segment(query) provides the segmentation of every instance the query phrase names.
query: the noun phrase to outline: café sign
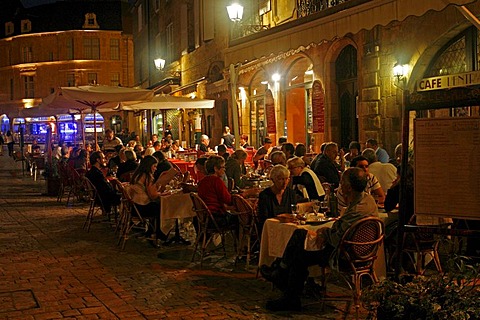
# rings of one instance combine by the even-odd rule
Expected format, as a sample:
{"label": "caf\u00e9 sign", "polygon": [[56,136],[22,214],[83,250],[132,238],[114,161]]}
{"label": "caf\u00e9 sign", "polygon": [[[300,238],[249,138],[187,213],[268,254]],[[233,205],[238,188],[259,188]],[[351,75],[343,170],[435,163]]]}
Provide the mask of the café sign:
{"label": "caf\u00e9 sign", "polygon": [[471,72],[457,74],[425,78],[417,82],[416,87],[416,91],[418,92],[435,90],[456,88],[460,87],[464,87],[472,85],[476,85],[480,84],[480,71],[473,71]]}

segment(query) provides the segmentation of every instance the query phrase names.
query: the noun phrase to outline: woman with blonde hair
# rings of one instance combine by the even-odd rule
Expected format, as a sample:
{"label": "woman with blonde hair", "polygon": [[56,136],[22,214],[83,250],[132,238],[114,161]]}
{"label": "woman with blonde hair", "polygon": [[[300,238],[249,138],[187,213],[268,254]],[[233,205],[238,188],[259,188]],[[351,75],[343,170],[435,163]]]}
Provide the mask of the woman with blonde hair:
{"label": "woman with blonde hair", "polygon": [[290,176],[289,170],[284,165],[276,165],[270,170],[269,177],[273,184],[272,186],[265,189],[259,194],[258,209],[259,222],[263,224],[266,219],[271,218],[283,213],[291,213],[292,205],[297,204],[295,193],[289,186]]}

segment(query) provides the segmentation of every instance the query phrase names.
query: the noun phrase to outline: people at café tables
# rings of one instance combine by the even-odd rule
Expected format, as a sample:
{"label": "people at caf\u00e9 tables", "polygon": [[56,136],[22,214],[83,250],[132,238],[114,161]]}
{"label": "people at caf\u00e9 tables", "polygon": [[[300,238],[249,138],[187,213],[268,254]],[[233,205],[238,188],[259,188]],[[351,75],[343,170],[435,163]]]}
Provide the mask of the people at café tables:
{"label": "people at caf\u00e9 tables", "polygon": [[152,134],[150,141],[151,146],[152,145],[156,142],[158,141],[158,135],[156,134]]}
{"label": "people at caf\u00e9 tables", "polygon": [[104,175],[102,169],[106,168],[106,162],[105,155],[100,151],[94,151],[90,156],[90,162],[91,168],[85,175],[95,187],[98,195],[103,205],[104,209],[107,214],[111,213],[112,206],[120,205],[120,196],[109,182]]}
{"label": "people at caf\u00e9 tables", "polygon": [[280,136],[278,139],[277,145],[273,147],[272,151],[270,152],[277,151],[275,150],[281,151],[282,149],[282,145],[287,142],[287,137],[285,136]]}
{"label": "people at caf\u00e9 tables", "polygon": [[366,145],[365,146],[366,148],[370,148],[374,150],[377,156],[379,162],[380,161],[382,163],[388,163],[390,158],[386,150],[378,146],[378,143],[376,139],[371,138],[366,141]]}
{"label": "people at caf\u00e9 tables", "polygon": [[207,176],[207,172],[206,169],[205,164],[208,158],[204,156],[197,158],[194,165],[194,171],[197,181],[197,183],[201,180],[206,176]]}
{"label": "people at caf\u00e9 tables", "polygon": [[307,153],[307,149],[304,143],[299,143],[295,146],[295,150],[294,154],[296,157],[300,157],[304,162],[306,166],[310,166],[311,161],[312,159],[306,155]]}
{"label": "people at caf\u00e9 tables", "polygon": [[138,144],[136,144],[134,148],[134,152],[136,153],[137,161],[141,161],[141,160],[143,157],[144,149],[142,145]]}
{"label": "people at caf\u00e9 tables", "polygon": [[10,130],[7,130],[5,141],[6,145],[7,143],[8,152],[10,157],[13,157],[14,147],[14,139],[12,134]]}
{"label": "people at caf\u00e9 tables", "polygon": [[241,148],[245,149],[250,147],[248,143],[248,135],[244,134],[243,133],[240,137],[240,142],[239,144]]}
{"label": "people at caf\u00e9 tables", "polygon": [[271,170],[269,174],[269,179],[272,181],[273,185],[260,192],[257,211],[260,224],[259,229],[260,231],[266,219],[271,218],[283,213],[291,213],[292,206],[297,203],[295,191],[289,187],[290,173],[286,166],[280,165],[275,165]]}
{"label": "people at caf\u00e9 tables", "polygon": [[[137,168],[132,175],[128,191],[132,199],[142,218],[147,218],[157,222],[152,224],[155,228],[156,239],[164,241],[167,240],[167,236],[160,230],[160,224],[158,220],[160,213],[160,194],[158,186],[155,184],[154,173],[156,170],[158,162],[156,158],[150,155],[146,155],[142,160]],[[147,232],[147,237],[152,230],[150,228]]]}
{"label": "people at caf\u00e9 tables", "polygon": [[[402,159],[402,145],[400,142],[395,148],[394,153],[394,157],[392,157],[389,161],[390,164],[394,165],[397,169],[400,167]],[[398,174],[398,171],[397,172]]]}
{"label": "people at caf\u00e9 tables", "polygon": [[171,140],[172,139],[173,139],[172,127],[171,124],[167,124],[166,127],[166,129],[164,131],[164,138],[168,138],[169,135]]}
{"label": "people at caf\u00e9 tables", "polygon": [[287,158],[284,152],[276,150],[277,151],[272,151],[269,156],[269,160],[273,166],[280,164],[284,166],[286,166],[287,162]]}
{"label": "people at caf\u00e9 tables", "polygon": [[292,143],[286,142],[284,143],[283,143],[281,147],[281,151],[285,154],[287,160],[294,157],[295,150],[295,146]]}
{"label": "people at caf\u00e9 tables", "polygon": [[[116,167],[117,168],[123,160],[121,159],[120,154],[121,150],[125,149],[123,145],[117,145],[114,150],[114,153],[110,152],[109,153],[110,158],[108,160],[108,168],[113,169]],[[107,158],[109,157],[107,156],[106,156]]]}
{"label": "people at caf\u00e9 tables", "polygon": [[326,146],[329,143],[325,142],[321,144],[320,149],[320,153],[317,154],[312,160],[310,164],[311,169],[314,170],[315,167],[317,162],[323,154],[325,150]]}
{"label": "people at caf\u00e9 tables", "polygon": [[180,146],[177,140],[173,140],[171,144],[171,148],[172,154],[175,158],[177,153],[177,152],[181,151],[185,151],[183,147]]}
{"label": "people at caf\u00e9 tables", "polygon": [[227,151],[227,146],[223,144],[221,144],[217,146],[217,155],[223,157],[225,161],[227,161],[230,155]]}
{"label": "people at caf\u00e9 tables", "polygon": [[[332,228],[320,228],[316,231],[309,231],[302,229],[295,230],[287,245],[282,258],[271,267],[264,265],[260,268],[261,273],[264,278],[274,283],[283,293],[279,299],[267,301],[266,309],[273,311],[297,311],[302,309],[300,297],[303,290],[305,282],[308,276],[308,267],[314,265],[325,266],[329,265],[336,269],[339,256],[339,245],[343,235],[353,223],[363,218],[371,216],[378,216],[377,206],[373,198],[364,191],[367,184],[367,173],[359,168],[349,168],[343,174],[341,180],[341,187],[348,206],[343,216],[333,224]],[[306,241],[308,251],[305,249]]]}
{"label": "people at caf\u00e9 tables", "polygon": [[229,156],[225,164],[227,177],[233,179],[235,186],[239,188],[244,188],[246,182],[242,178],[244,171],[245,167],[244,163],[247,157],[247,153],[243,150],[239,149],[234,152],[231,156]]}
{"label": "people at caf\u00e9 tables", "polygon": [[220,144],[222,145],[222,144],[226,146],[227,148],[234,149],[235,137],[232,133],[231,135],[230,128],[227,126],[225,126],[223,132],[222,136],[220,140]]}
{"label": "people at caf\u00e9 tables", "polygon": [[143,147],[142,140],[141,142],[140,136],[134,133],[133,133],[135,142],[137,143],[135,144]]}
{"label": "people at caf\u00e9 tables", "polygon": [[357,156],[361,155],[361,147],[359,142],[357,141],[351,141],[349,145],[349,152],[345,154],[345,160],[351,162],[353,158],[357,157]]}
{"label": "people at caf\u00e9 tables", "polygon": [[129,182],[130,179],[127,179],[126,176],[127,173],[132,173],[137,169],[138,165],[135,152],[133,152],[133,150],[126,149],[122,149],[120,152],[120,156],[122,159],[122,154],[125,158],[125,161],[120,163],[118,167],[116,175],[118,179],[122,182]]}
{"label": "people at caf\u00e9 tables", "polygon": [[382,163],[378,161],[377,156],[374,150],[369,148],[367,148],[361,153],[367,160],[369,164],[368,168],[369,172],[375,176],[379,180],[380,184],[385,191],[389,190],[394,180],[396,180],[398,175],[396,167],[390,163]]}
{"label": "people at caf\u00e9 tables", "polygon": [[224,226],[236,223],[234,216],[227,212],[226,206],[232,205],[231,195],[222,179],[225,174],[225,159],[217,155],[212,155],[205,161],[205,167],[207,175],[198,183],[198,195],[205,203],[219,225]]}
{"label": "people at caf\u00e9 tables", "polygon": [[132,149],[133,150],[136,145],[136,141],[134,140],[129,140],[127,144],[127,147]]}
{"label": "people at caf\u00e9 tables", "polygon": [[334,142],[327,143],[323,152],[318,158],[314,165],[312,169],[317,175],[322,182],[327,182],[333,185],[334,189],[338,187],[340,180],[340,176],[339,172],[342,168],[336,163],[336,159],[339,153],[338,145]]}
{"label": "people at caf\u00e9 tables", "polygon": [[105,152],[115,152],[115,147],[119,145],[123,145],[123,143],[120,138],[116,137],[112,129],[109,128],[105,130],[105,136],[103,141],[102,150]]}
{"label": "people at caf\u00e9 tables", "polygon": [[[152,146],[154,145],[149,143],[145,149],[144,148],[143,156],[146,156],[151,155],[155,152],[155,148]],[[160,142],[158,141],[154,142],[157,144],[160,144]]]}
{"label": "people at caf\u00e9 tables", "polygon": [[31,149],[33,154],[37,154],[41,153],[41,147],[38,143],[37,139],[34,139],[32,143]]}
{"label": "people at caf\u00e9 tables", "polygon": [[166,159],[165,154],[161,151],[157,151],[152,154],[157,160],[158,162],[156,169],[154,173],[154,178],[156,182],[162,172],[166,172],[172,168],[172,166],[168,160]]}
{"label": "people at caf\u00e9 tables", "polygon": [[[361,169],[366,172],[367,185],[364,191],[368,194],[372,195],[381,206],[385,200],[385,193],[381,186],[381,185],[376,176],[370,172],[368,160],[363,156],[360,155],[352,159],[351,163],[351,167],[356,167]],[[338,208],[341,215],[347,206],[347,203],[343,194],[341,188],[338,188],[337,193]]]}
{"label": "people at caf\u00e9 tables", "polygon": [[317,176],[311,169],[306,166],[304,161],[299,157],[293,157],[287,161],[287,166],[291,173],[292,185],[294,189],[300,197],[310,200],[324,200],[325,192],[321,183]]}
{"label": "people at caf\u00e9 tables", "polygon": [[210,152],[211,150],[209,146],[210,141],[209,137],[205,134],[202,134],[200,138],[200,141],[199,150],[204,153]]}
{"label": "people at caf\u00e9 tables", "polygon": [[88,154],[87,150],[83,149],[84,148],[79,148],[77,152],[77,156],[74,159],[74,161],[73,166],[76,171],[80,173],[86,173],[87,169],[87,160]]}
{"label": "people at caf\u00e9 tables", "polygon": [[269,151],[272,146],[272,140],[268,137],[266,137],[263,142],[263,144],[256,152],[252,159],[254,163],[255,168],[259,168],[258,167],[259,160],[264,160]]}

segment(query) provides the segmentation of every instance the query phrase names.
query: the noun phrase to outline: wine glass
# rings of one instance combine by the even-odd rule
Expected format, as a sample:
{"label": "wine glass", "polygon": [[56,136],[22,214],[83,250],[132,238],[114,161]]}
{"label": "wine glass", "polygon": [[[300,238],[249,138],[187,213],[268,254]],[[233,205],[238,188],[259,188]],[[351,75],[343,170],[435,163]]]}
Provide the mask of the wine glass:
{"label": "wine glass", "polygon": [[317,216],[320,208],[320,202],[318,200],[314,200],[313,203],[312,208],[315,215],[316,216]]}
{"label": "wine glass", "polygon": [[294,217],[295,218],[296,218],[299,211],[299,209],[298,205],[294,204],[292,204],[291,207],[291,211]]}

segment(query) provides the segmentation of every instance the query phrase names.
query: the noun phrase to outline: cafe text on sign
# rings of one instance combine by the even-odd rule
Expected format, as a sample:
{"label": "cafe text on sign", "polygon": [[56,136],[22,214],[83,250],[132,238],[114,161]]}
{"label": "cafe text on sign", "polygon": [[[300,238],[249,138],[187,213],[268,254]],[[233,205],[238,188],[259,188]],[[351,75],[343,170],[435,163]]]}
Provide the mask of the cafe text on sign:
{"label": "cafe text on sign", "polygon": [[417,82],[416,88],[418,92],[423,91],[438,90],[443,89],[447,89],[459,87],[463,87],[480,84],[480,71],[473,71],[473,72],[435,77],[425,78]]}

